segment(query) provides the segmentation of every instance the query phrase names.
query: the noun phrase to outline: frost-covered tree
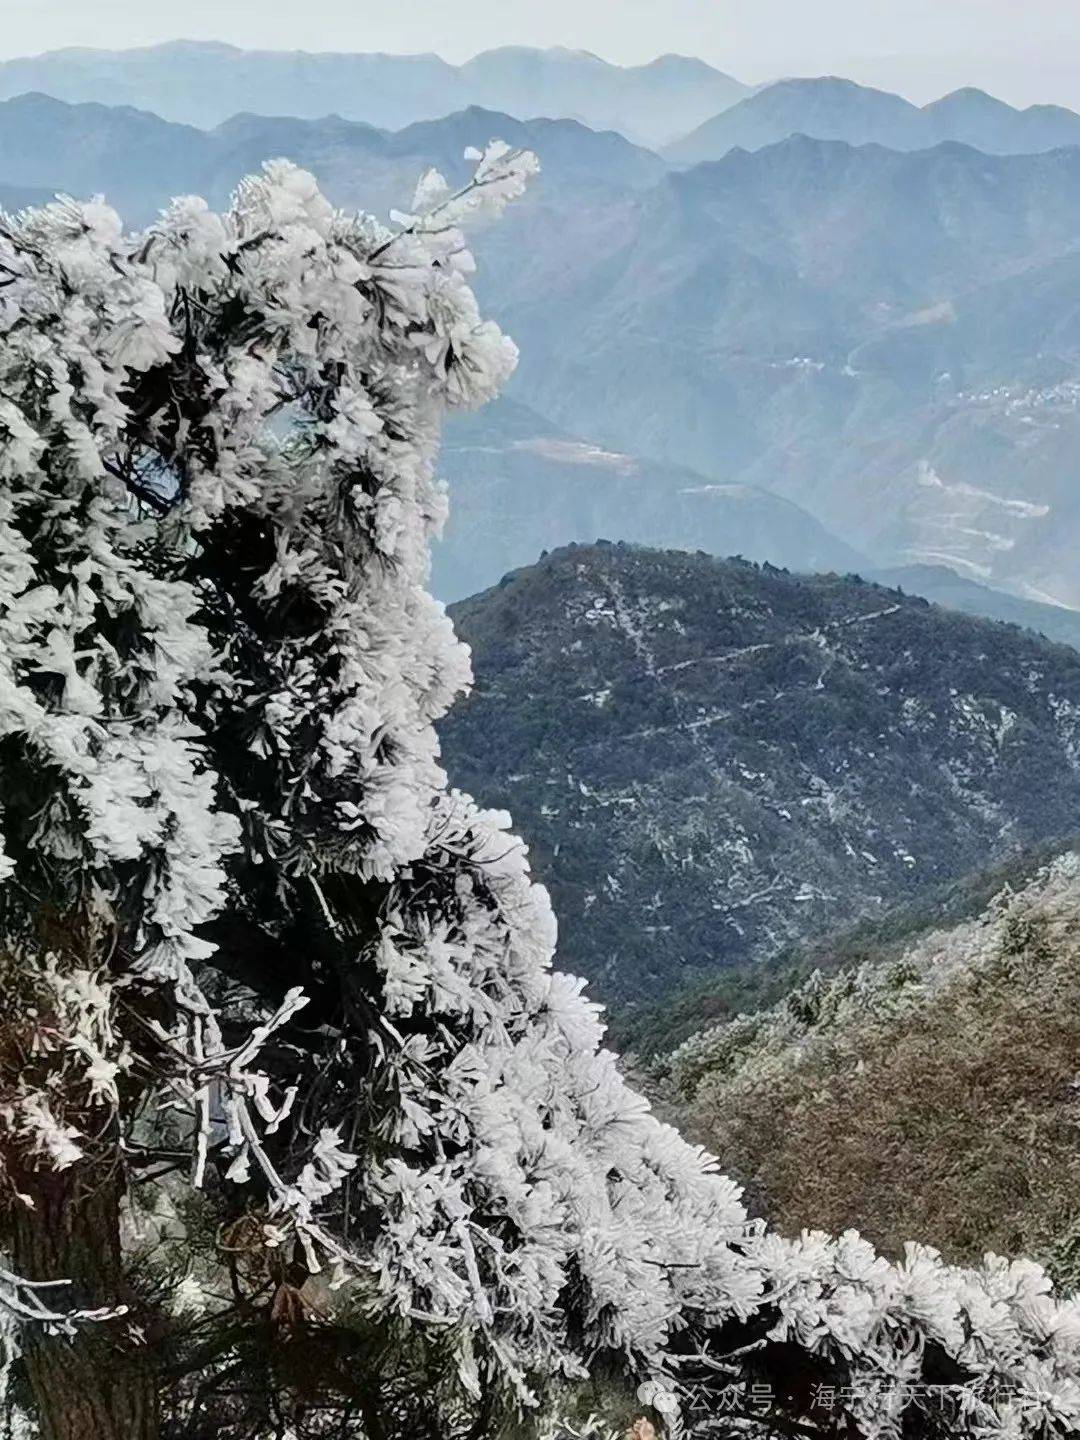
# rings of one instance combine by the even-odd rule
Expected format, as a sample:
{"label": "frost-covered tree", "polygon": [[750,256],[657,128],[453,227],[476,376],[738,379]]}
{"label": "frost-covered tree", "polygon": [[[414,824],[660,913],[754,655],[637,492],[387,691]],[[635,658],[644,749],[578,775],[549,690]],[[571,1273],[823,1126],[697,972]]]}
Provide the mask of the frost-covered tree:
{"label": "frost-covered tree", "polygon": [[536,162],[495,143],[457,196],[432,172],[396,231],[332,211],[309,176],[279,162],[242,186],[228,215],[184,199],[147,232],[130,237],[105,205],[63,203],[4,222],[0,239],[0,1145],[5,1261],[0,1296],[29,1409],[47,1440],[355,1436],[371,1440],[569,1433],[590,1378],[620,1377],[657,1425],[709,1434],[1052,1435],[1080,1427],[1080,1313],[1024,1262],[957,1271],[923,1248],[890,1265],[854,1234],[783,1239],[747,1223],[736,1188],[625,1085],[580,984],[552,970],[555,922],[507,820],[448,788],[432,725],[468,682],[467,656],[426,587],[429,545],[446,505],[433,468],[441,414],[488,399],[513,369],[515,349],[476,309],[461,223],[516,196]]}

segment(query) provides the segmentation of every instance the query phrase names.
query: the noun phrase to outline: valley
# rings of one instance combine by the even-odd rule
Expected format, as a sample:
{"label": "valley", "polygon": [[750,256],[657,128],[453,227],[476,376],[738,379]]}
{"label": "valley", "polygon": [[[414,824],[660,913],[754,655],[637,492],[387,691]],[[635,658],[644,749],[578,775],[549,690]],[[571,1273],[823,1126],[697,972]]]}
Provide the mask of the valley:
{"label": "valley", "polygon": [[[1073,296],[1080,263],[1080,148],[993,155],[951,141],[911,151],[798,134],[682,170],[639,143],[565,119],[522,120],[476,107],[390,131],[352,121],[238,115],[206,131],[130,109],[26,95],[0,103],[0,177],[17,200],[60,190],[107,193],[131,221],[147,223],[173,194],[196,190],[221,205],[240,176],[268,155],[286,153],[313,170],[336,204],[363,204],[383,216],[407,204],[419,174],[432,164],[460,184],[464,150],[497,136],[541,155],[543,172],[528,198],[481,240],[480,298],[517,338],[523,361],[504,402],[531,433],[512,436],[494,413],[450,428],[445,472],[460,502],[446,552],[446,597],[459,598],[554,545],[605,538],[676,546],[693,529],[706,549],[804,569],[946,566],[979,585],[1056,607],[1080,607],[1072,537],[1077,526],[1080,335]],[[497,465],[516,509],[487,489],[497,530],[517,547],[490,550],[477,507],[483,467]],[[578,467],[570,451],[552,451],[551,439],[619,457],[617,490],[602,465]],[[467,571],[451,555],[456,544],[490,555],[491,569]]]}

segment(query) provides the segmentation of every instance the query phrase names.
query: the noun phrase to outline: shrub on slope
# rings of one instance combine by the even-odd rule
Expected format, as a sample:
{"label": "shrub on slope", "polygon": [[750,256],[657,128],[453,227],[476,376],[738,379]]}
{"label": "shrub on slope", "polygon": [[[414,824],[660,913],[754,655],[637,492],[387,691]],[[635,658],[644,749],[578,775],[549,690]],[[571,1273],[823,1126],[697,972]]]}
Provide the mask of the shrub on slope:
{"label": "shrub on slope", "polygon": [[702,1032],[681,1046],[668,1061],[669,1084],[696,1132],[752,1190],[781,1230],[852,1223],[888,1252],[898,1252],[906,1238],[932,1235],[951,1260],[976,1259],[986,1249],[1039,1256],[1067,1282],[1080,1278],[1080,1080],[1080,859],[1070,854],[1051,864],[1015,895],[1007,888],[979,918],[930,935],[886,963],[865,962],[825,979],[819,970],[776,1006]]}

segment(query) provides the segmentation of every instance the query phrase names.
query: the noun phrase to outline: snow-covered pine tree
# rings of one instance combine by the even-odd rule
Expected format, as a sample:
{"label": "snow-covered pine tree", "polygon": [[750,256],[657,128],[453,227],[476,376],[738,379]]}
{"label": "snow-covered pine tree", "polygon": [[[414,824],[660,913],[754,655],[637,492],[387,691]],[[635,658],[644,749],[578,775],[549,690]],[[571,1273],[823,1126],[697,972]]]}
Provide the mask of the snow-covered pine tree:
{"label": "snow-covered pine tree", "polygon": [[[495,143],[457,196],[430,172],[397,231],[333,212],[309,175],[278,162],[244,184],[226,216],[184,199],[146,233],[130,237],[105,205],[63,203],[4,222],[0,236],[0,964],[0,1134],[5,1249],[0,1301],[19,1334],[31,1410],[47,1440],[151,1440],[162,1431],[184,1437],[471,1437],[554,1432],[578,1382],[604,1372],[624,1376],[670,1433],[1046,1436],[1080,1429],[1080,1314],[1024,1262],[958,1271],[919,1247],[890,1265],[854,1235],[786,1240],[747,1223],[736,1189],[625,1086],[580,984],[551,970],[555,923],[507,821],[447,788],[432,725],[468,681],[468,659],[426,588],[429,543],[445,508],[433,466],[442,411],[485,401],[513,369],[514,347],[476,310],[460,223],[517,195],[535,162]],[[148,1213],[182,1262],[160,1304],[144,1252]],[[256,1332],[272,1358],[262,1386],[245,1386]]]}

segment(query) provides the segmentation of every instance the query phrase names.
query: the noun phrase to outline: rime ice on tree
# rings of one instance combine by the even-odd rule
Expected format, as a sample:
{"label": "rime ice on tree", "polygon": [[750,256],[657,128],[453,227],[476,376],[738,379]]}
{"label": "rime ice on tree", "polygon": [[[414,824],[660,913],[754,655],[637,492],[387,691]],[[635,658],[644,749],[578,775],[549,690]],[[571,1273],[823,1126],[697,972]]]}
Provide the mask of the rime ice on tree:
{"label": "rime ice on tree", "polygon": [[[866,1436],[899,1434],[902,1391],[932,1359],[971,1387],[953,1399],[949,1433],[1035,1435],[1080,1425],[1079,1317],[1025,1264],[958,1271],[920,1247],[892,1266],[854,1234],[782,1239],[747,1223],[736,1188],[625,1086],[580,983],[552,971],[555,923],[507,821],[446,787],[433,725],[469,681],[468,658],[426,588],[429,545],[446,507],[433,467],[442,411],[485,402],[514,369],[515,347],[477,311],[461,224],[516,197],[536,162],[495,143],[458,194],[430,171],[397,231],[333,212],[309,175],[279,162],[242,186],[228,215],[182,199],[147,233],[128,237],[105,205],[65,202],[8,223],[0,235],[0,774],[6,1026],[19,1060],[4,1058],[0,1107],[6,1200],[19,1235],[47,1224],[43,1193],[61,1177],[123,1176],[156,1141],[161,1106],[191,1154],[190,1181],[257,1226],[259,1247],[328,1280],[400,1333],[446,1336],[452,1382],[430,1398],[445,1435],[481,1435],[514,1410],[553,1427],[561,1398],[601,1360],[622,1370],[669,1429],[715,1420],[717,1389],[799,1357],[848,1378],[852,1420]],[[20,1314],[36,1292],[4,1270],[0,1294]],[[769,1418],[746,1412],[739,1433],[769,1434]],[[806,1401],[780,1390],[777,1407],[801,1416]]]}

